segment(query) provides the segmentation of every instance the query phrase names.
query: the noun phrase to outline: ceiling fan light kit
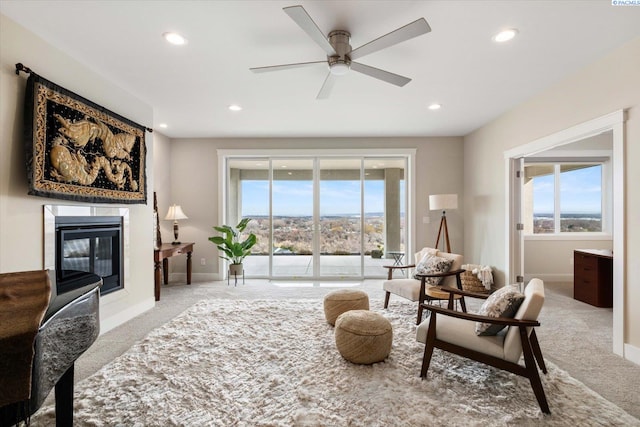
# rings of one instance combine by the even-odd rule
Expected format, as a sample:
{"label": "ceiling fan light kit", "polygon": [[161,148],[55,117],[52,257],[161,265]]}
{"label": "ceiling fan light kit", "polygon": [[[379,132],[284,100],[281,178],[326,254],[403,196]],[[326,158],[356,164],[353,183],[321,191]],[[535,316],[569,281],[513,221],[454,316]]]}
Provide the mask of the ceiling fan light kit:
{"label": "ceiling fan light kit", "polygon": [[419,19],[378,38],[353,50],[350,44],[351,33],[344,30],[337,30],[331,31],[326,38],[323,33],[318,27],[302,6],[291,6],[283,9],[296,23],[306,33],[326,52],[328,60],[250,68],[251,72],[258,73],[304,67],[319,64],[328,64],[329,72],[316,98],[321,99],[327,99],[335,83],[337,77],[347,74],[352,70],[400,87],[406,85],[412,79],[383,70],[353,61],[353,60],[432,31],[430,27],[424,18]]}

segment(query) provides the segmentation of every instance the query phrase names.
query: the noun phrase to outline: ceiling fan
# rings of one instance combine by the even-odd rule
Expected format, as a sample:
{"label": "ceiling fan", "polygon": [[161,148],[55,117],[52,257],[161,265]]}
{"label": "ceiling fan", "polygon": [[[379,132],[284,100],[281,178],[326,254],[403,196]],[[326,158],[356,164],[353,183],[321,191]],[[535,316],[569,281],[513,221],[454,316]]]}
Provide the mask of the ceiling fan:
{"label": "ceiling fan", "polygon": [[432,31],[425,18],[421,18],[352,50],[349,43],[351,35],[347,30],[335,30],[330,32],[327,38],[318,27],[302,6],[298,5],[282,9],[327,53],[327,60],[287,64],[250,68],[251,72],[258,73],[298,68],[320,64],[328,64],[329,72],[318,94],[316,99],[327,99],[338,76],[346,74],[351,70],[370,76],[401,87],[407,84],[412,79],[353,61],[364,56]]}

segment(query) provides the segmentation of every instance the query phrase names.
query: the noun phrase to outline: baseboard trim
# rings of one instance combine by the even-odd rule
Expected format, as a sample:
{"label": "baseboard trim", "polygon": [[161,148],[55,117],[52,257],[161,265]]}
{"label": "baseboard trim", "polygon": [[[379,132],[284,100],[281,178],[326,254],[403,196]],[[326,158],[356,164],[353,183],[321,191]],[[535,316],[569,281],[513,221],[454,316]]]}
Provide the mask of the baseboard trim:
{"label": "baseboard trim", "polygon": [[538,278],[546,282],[573,282],[573,274],[542,274],[528,273],[524,275],[525,281],[526,282],[530,281],[533,278]]}
{"label": "baseboard trim", "polygon": [[100,320],[100,335],[105,333],[143,313],[155,307],[155,301],[153,296],[144,301],[132,306],[109,317]]}
{"label": "baseboard trim", "polygon": [[[192,273],[192,282],[201,282],[218,281],[223,280],[220,274],[214,273]],[[169,278],[170,282],[176,281],[186,283],[186,273],[182,272],[177,273],[170,273]]]}
{"label": "baseboard trim", "polygon": [[640,348],[634,346],[630,344],[624,344],[624,358],[638,365],[640,365]]}

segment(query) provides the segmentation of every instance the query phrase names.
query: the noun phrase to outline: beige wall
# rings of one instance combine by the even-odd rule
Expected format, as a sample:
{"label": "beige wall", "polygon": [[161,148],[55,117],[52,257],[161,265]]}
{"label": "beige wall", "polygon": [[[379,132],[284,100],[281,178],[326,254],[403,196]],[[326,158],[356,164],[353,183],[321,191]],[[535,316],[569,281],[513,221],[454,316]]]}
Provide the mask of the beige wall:
{"label": "beige wall", "polygon": [[[156,192],[161,235],[163,243],[169,243],[173,241],[173,234],[172,221],[165,221],[164,218],[168,211],[169,206],[173,203],[171,199],[171,143],[169,138],[154,130],[153,146],[154,152],[153,162],[154,178],[153,192]],[[153,195],[150,191],[149,201],[153,203]],[[177,259],[170,259],[169,262],[179,261]]]}
{"label": "beige wall", "polygon": [[[218,275],[218,261],[215,247],[207,238],[215,234],[212,227],[219,224],[218,211],[218,164],[217,149],[309,149],[312,156],[314,150],[339,149],[344,148],[355,149],[416,148],[416,224],[415,243],[416,247],[432,246],[436,239],[440,213],[428,211],[428,195],[438,193],[458,193],[462,201],[463,174],[462,170],[463,150],[462,138],[391,138],[279,139],[175,139],[171,141],[171,201],[182,206],[189,219],[181,222],[180,227],[181,240],[195,242],[193,277],[210,278]],[[452,249],[461,251],[464,237],[461,213],[464,207],[461,202],[458,210],[447,212]],[[172,273],[184,271],[182,263],[172,265]],[[429,216],[432,222],[423,225],[423,216]],[[206,266],[199,265],[201,258],[205,258]]]}
{"label": "beige wall", "polygon": [[504,272],[508,261],[505,256],[505,226],[506,222],[504,152],[508,150],[589,120],[623,109],[627,109],[625,163],[626,199],[626,244],[624,298],[624,340],[636,359],[640,357],[640,311],[633,306],[633,302],[640,301],[640,282],[636,280],[640,273],[640,263],[634,261],[640,258],[640,229],[636,225],[640,216],[640,195],[634,183],[640,182],[640,168],[636,168],[640,155],[640,37],[614,51],[607,56],[566,79],[465,137],[465,256],[479,257],[481,262],[495,265],[500,285],[504,283]]}
{"label": "beige wall", "polygon": [[[15,76],[15,64],[21,62],[46,78],[136,122],[146,125],[153,124],[153,108],[116,86],[4,16],[0,15],[0,262],[0,272],[7,272],[38,269],[43,269],[43,204],[71,205],[80,203],[30,196],[26,195],[28,190],[22,137],[23,103],[26,78],[24,74]],[[101,302],[102,333],[153,306],[152,218],[151,199],[149,205],[128,205],[130,221],[130,282],[125,284],[125,290],[112,293],[104,297]],[[152,136],[147,134],[148,160],[153,158]],[[153,189],[153,171],[147,168],[147,190]]]}
{"label": "beige wall", "polygon": [[612,249],[612,240],[577,240],[573,239],[567,240],[556,239],[552,240],[527,240],[525,237],[525,255],[524,266],[525,282],[534,277],[540,278],[545,281],[573,281],[573,253],[574,249]]}

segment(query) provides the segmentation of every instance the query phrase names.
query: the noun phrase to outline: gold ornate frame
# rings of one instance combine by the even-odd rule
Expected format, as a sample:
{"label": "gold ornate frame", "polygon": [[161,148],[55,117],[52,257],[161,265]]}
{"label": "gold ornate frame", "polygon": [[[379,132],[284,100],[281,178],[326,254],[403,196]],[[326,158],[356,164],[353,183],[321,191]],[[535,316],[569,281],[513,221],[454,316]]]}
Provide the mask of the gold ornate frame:
{"label": "gold ornate frame", "polygon": [[101,203],[146,203],[145,144],[145,128],[43,78],[32,72],[27,83],[25,98],[25,143],[29,189],[29,194],[52,198]]}

